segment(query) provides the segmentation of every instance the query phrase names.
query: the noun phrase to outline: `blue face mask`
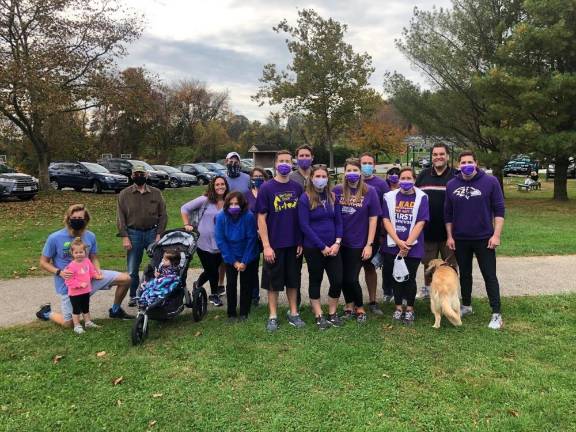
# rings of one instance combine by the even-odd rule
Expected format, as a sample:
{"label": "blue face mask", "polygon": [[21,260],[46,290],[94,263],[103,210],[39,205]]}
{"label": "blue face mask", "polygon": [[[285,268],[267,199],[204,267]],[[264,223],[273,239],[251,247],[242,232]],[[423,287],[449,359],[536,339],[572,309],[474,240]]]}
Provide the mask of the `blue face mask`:
{"label": "blue face mask", "polygon": [[257,189],[259,189],[262,184],[264,183],[264,179],[262,178],[253,178],[252,181],[253,186]]}
{"label": "blue face mask", "polygon": [[374,171],[374,166],[370,164],[363,164],[361,167],[362,174],[367,177],[369,177],[373,175]]}
{"label": "blue face mask", "polygon": [[475,169],[476,169],[476,165],[474,164],[465,164],[467,165],[463,165],[460,167],[461,171],[463,174],[468,176],[473,174]]}

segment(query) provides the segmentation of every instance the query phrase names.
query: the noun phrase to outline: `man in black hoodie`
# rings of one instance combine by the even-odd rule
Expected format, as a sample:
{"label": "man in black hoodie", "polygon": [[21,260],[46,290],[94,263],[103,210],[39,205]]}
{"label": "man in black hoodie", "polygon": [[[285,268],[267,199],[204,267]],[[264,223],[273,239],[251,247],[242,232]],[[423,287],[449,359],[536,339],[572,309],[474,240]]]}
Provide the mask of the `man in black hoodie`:
{"label": "man in black hoodie", "polygon": [[[426,225],[424,231],[425,252],[422,262],[425,268],[432,259],[436,259],[439,255],[453,267],[457,268],[455,253],[446,246],[447,236],[444,218],[444,208],[446,185],[448,181],[455,177],[457,171],[448,166],[449,151],[448,146],[442,143],[436,143],[432,149],[432,162],[431,167],[421,171],[416,180],[416,186],[426,193],[428,196],[430,215],[430,220]],[[420,289],[419,298],[428,298],[431,281],[431,276],[425,275],[424,286]]]}

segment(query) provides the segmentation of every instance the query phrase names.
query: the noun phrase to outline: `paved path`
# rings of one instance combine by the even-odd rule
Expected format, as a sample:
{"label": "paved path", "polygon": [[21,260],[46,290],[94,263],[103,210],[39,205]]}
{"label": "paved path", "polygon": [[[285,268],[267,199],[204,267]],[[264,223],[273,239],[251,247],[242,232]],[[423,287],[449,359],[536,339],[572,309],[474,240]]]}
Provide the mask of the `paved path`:
{"label": "paved path", "polygon": [[[574,275],[576,267],[576,255],[566,256],[524,257],[518,258],[498,257],[498,273],[502,296],[515,296],[549,294],[563,294],[576,292],[576,279]],[[40,304],[50,302],[55,305],[55,309],[59,309],[59,300],[54,291],[51,277],[43,277],[0,281],[0,296],[3,300],[0,304],[0,327],[22,324],[35,320],[35,312]],[[113,298],[112,292],[102,292],[94,296],[91,306],[94,318],[107,317],[107,310],[111,305]],[[474,270],[474,277],[473,294],[479,297],[486,296],[482,279],[477,265]],[[302,284],[303,304],[307,303],[308,274],[305,265],[302,274]],[[198,269],[191,269],[189,275],[188,281],[194,280],[199,273]],[[418,286],[423,282],[422,267],[420,267],[418,278]],[[324,302],[328,287],[324,281],[322,292]],[[266,302],[265,293],[262,289],[263,301]],[[379,273],[379,286],[381,286],[381,277]],[[282,294],[281,301],[287,301]],[[379,289],[378,296],[383,295]],[[361,272],[361,281],[363,277]]]}

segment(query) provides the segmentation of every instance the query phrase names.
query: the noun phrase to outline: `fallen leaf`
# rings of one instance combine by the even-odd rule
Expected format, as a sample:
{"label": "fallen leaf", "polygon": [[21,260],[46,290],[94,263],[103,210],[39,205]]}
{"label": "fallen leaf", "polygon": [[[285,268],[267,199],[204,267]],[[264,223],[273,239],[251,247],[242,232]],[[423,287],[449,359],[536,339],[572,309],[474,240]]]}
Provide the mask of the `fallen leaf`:
{"label": "fallen leaf", "polygon": [[384,413],[380,412],[378,413],[377,414],[378,417],[383,417],[384,415]]}
{"label": "fallen leaf", "polygon": [[387,374],[382,374],[382,377],[386,378],[390,378],[391,377]]}
{"label": "fallen leaf", "polygon": [[34,271],[38,269],[37,267],[33,266],[28,269],[30,271]]}
{"label": "fallen leaf", "polygon": [[106,356],[107,352],[106,354],[106,351],[99,351],[101,352],[97,352],[96,355],[99,358]]}
{"label": "fallen leaf", "polygon": [[163,396],[163,394],[161,393],[156,393],[151,396],[154,398],[159,398]]}
{"label": "fallen leaf", "polygon": [[120,400],[117,400],[116,404],[118,405],[116,406],[120,406],[124,403]]}
{"label": "fallen leaf", "polygon": [[212,318],[215,320],[219,319],[221,317],[218,315],[216,315]]}
{"label": "fallen leaf", "polygon": [[508,409],[508,414],[514,417],[519,417],[519,412],[515,410],[512,409]]}
{"label": "fallen leaf", "polygon": [[65,356],[61,355],[55,355],[53,358],[53,362],[54,364],[58,364],[62,359]]}
{"label": "fallen leaf", "polygon": [[201,336],[202,334],[202,332],[201,331],[197,331],[194,335],[196,337]]}
{"label": "fallen leaf", "polygon": [[155,426],[157,423],[157,421],[155,420],[153,420],[149,422],[148,426],[151,427]]}
{"label": "fallen leaf", "polygon": [[115,379],[114,378],[113,385],[115,386],[121,384],[123,381],[123,376],[121,376],[119,377]]}

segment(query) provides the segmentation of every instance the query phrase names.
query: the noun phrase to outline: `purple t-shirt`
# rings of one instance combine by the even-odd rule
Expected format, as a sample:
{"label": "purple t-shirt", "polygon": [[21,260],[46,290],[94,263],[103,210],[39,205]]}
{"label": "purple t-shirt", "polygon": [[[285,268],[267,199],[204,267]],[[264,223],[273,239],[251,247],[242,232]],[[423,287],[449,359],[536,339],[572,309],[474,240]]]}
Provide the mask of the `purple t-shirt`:
{"label": "purple t-shirt", "polygon": [[244,194],[244,198],[245,196],[248,206],[249,210],[254,214],[256,215],[256,198],[252,192],[252,190],[250,190],[245,193]]}
{"label": "purple t-shirt", "polygon": [[[415,203],[416,193],[408,195],[399,192],[396,196],[395,214],[394,215],[396,226],[396,233],[400,239],[404,241],[408,239],[410,232],[410,227],[414,216],[413,213]],[[417,243],[412,246],[407,256],[413,258],[422,258],[424,255],[424,230],[422,230],[417,239]],[[425,194],[421,200],[415,224],[421,221],[429,221],[429,213],[428,198]],[[381,248],[382,252],[395,255],[399,253],[399,249],[397,246],[389,247],[385,241]],[[392,221],[386,202],[383,207],[383,217]]]}
{"label": "purple t-shirt", "polygon": [[381,206],[375,189],[368,185],[368,192],[357,202],[354,196],[356,189],[351,189],[351,195],[349,203],[344,200],[343,189],[342,185],[336,185],[333,190],[336,198],[336,202],[340,204],[341,208],[343,224],[343,230],[342,245],[351,248],[363,248],[367,244],[370,217],[381,215]]}
{"label": "purple t-shirt", "polygon": [[268,236],[270,244],[273,249],[292,247],[301,245],[302,241],[298,219],[298,212],[297,208],[298,200],[303,192],[303,188],[297,183],[290,180],[286,183],[282,183],[272,179],[263,184],[259,190],[256,205],[256,212],[262,214],[266,214]]}
{"label": "purple t-shirt", "polygon": [[376,190],[381,206],[383,203],[384,197],[383,199],[384,194],[390,191],[389,185],[388,185],[387,181],[380,177],[375,175],[371,178],[367,179],[365,177],[364,182],[372,187]]}

